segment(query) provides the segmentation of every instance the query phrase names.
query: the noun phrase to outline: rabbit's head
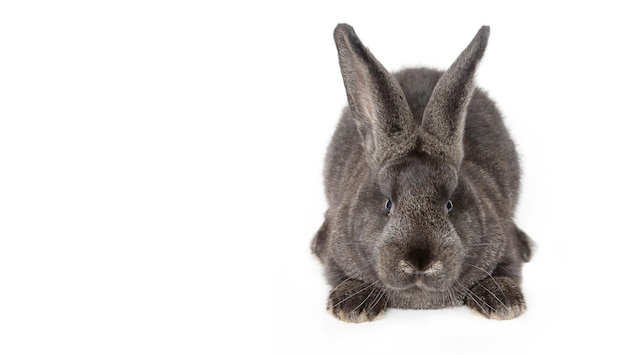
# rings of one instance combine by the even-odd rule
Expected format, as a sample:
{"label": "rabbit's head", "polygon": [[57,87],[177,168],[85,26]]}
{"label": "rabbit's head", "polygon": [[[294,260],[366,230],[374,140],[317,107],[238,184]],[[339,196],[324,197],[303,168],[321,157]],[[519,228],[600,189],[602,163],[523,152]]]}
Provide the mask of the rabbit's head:
{"label": "rabbit's head", "polygon": [[[345,238],[334,253],[345,253],[341,260],[351,260],[351,266],[346,267],[360,270],[359,274],[368,273],[371,282],[381,282],[388,288],[402,290],[417,287],[427,290],[442,290],[458,278],[467,252],[461,237],[452,224],[455,215],[470,207],[472,199],[461,196],[472,193],[458,188],[459,169],[463,160],[463,137],[467,107],[472,95],[474,71],[484,52],[489,35],[489,27],[483,27],[468,46],[438,81],[424,108],[421,117],[415,117],[399,84],[363,45],[350,25],[338,25],[334,34],[350,109],[359,134],[365,158],[362,164],[367,165],[365,177],[351,186],[353,198],[343,203],[338,212],[347,223],[342,234]],[[458,206],[453,205],[457,199],[464,202]]]}

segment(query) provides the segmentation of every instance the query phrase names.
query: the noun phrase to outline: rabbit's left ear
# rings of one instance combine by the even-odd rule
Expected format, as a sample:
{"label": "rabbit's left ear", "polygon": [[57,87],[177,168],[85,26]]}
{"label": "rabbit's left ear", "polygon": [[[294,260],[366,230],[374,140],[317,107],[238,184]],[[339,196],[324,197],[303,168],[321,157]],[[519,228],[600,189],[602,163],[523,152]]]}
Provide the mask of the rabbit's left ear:
{"label": "rabbit's left ear", "polygon": [[351,111],[353,115],[367,155],[368,164],[376,166],[386,160],[405,153],[411,149],[416,141],[416,135],[415,122],[404,94],[398,82],[387,71],[361,42],[352,27],[346,24],[340,24],[335,28],[334,37],[338,52],[341,71]]}
{"label": "rabbit's left ear", "polygon": [[471,42],[439,80],[435,87],[423,114],[421,129],[424,133],[422,138],[423,144],[422,149],[430,154],[438,156],[455,165],[460,164],[463,156],[463,137],[467,107],[470,101],[474,89],[473,80],[476,68],[485,51],[488,41],[490,31],[488,26],[483,26]]}

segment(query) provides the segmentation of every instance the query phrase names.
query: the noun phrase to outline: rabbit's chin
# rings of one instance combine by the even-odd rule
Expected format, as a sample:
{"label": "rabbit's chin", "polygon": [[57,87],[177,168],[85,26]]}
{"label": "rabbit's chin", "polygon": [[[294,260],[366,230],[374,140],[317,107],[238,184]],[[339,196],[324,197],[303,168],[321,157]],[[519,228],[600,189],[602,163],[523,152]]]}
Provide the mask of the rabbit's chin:
{"label": "rabbit's chin", "polygon": [[439,285],[433,285],[419,280],[414,283],[400,286],[396,285],[386,285],[391,290],[396,291],[401,293],[410,294],[418,292],[433,292],[444,291],[446,288]]}

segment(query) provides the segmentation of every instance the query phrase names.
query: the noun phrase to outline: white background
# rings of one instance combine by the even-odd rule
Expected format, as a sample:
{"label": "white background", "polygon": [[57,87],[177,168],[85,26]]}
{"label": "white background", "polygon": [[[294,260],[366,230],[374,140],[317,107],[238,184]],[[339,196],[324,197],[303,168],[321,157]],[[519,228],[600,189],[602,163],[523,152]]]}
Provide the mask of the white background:
{"label": "white background", "polygon": [[[14,1],[0,4],[0,354],[99,354],[302,353],[509,353],[592,351],[596,353],[623,353],[624,201],[624,89],[626,61],[622,7],[606,2],[460,2],[431,1],[326,3],[142,1]],[[326,209],[321,176],[324,152],[346,100],[331,32],[339,21],[352,24],[363,41],[389,70],[416,65],[447,68],[483,24],[491,25],[491,40],[476,80],[499,105],[522,156],[525,174],[517,222],[538,244],[534,260],[525,266],[524,288],[529,311],[513,321],[489,321],[464,308],[429,311],[389,310],[382,321],[357,325],[340,323],[324,311],[328,288],[308,247]]]}

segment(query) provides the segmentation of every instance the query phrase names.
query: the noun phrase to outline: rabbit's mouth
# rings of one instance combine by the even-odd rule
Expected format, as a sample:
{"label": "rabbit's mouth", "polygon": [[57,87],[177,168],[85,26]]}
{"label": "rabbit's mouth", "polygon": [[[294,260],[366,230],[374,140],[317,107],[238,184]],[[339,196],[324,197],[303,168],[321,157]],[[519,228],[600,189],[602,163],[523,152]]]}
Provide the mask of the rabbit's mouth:
{"label": "rabbit's mouth", "polygon": [[378,273],[381,280],[387,287],[394,290],[411,292],[417,289],[428,291],[439,291],[445,289],[449,283],[449,272],[442,261],[436,261],[426,264],[421,264],[402,258],[390,263],[383,263],[384,267],[378,269]]}
{"label": "rabbit's mouth", "polygon": [[459,263],[454,261],[462,259],[458,248],[454,246],[440,244],[435,246],[424,243],[410,246],[400,242],[383,243],[378,249],[376,255],[375,270],[379,280],[391,289],[399,291],[409,291],[419,289],[426,291],[439,291],[447,289],[450,284],[454,282],[461,272]]}
{"label": "rabbit's mouth", "polygon": [[441,261],[435,262],[429,267],[423,271],[418,270],[412,267],[408,268],[404,266],[402,268],[402,272],[408,275],[407,281],[409,281],[405,289],[409,291],[416,288],[421,290],[432,291],[438,291],[444,288],[447,284],[443,264]]}

